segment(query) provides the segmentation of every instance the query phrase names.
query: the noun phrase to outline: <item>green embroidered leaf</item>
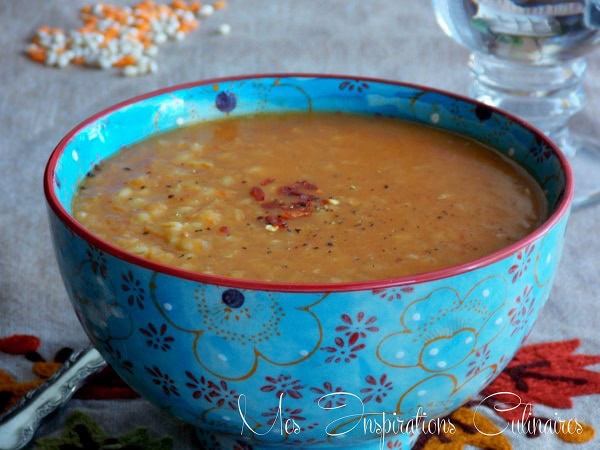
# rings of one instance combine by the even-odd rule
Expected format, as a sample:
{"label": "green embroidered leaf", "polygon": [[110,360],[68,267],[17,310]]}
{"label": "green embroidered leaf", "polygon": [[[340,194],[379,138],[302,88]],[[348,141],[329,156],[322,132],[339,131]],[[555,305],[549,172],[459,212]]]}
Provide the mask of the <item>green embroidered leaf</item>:
{"label": "green embroidered leaf", "polygon": [[[111,448],[127,450],[139,449],[142,450],[171,450],[173,446],[172,438],[168,437],[163,437],[154,441],[149,434],[147,429],[143,428],[137,428],[132,432],[120,437],[118,440],[121,445],[120,447],[109,447]],[[108,450],[108,447],[105,447]]]}
{"label": "green embroidered leaf", "polygon": [[61,436],[40,438],[35,441],[35,448],[39,450],[172,450],[173,444],[171,437],[164,437],[157,439],[153,439],[146,428],[138,428],[120,437],[109,437],[101,427],[88,415],[80,411],[75,411],[67,418],[66,428]]}

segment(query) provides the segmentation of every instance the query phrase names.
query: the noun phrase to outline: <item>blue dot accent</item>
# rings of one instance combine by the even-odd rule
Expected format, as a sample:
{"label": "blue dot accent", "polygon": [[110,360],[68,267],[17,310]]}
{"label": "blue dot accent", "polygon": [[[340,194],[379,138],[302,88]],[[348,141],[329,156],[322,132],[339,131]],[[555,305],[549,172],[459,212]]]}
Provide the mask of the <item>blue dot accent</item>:
{"label": "blue dot accent", "polygon": [[222,302],[229,307],[234,309],[239,308],[244,304],[245,299],[243,294],[239,290],[233,289],[228,289],[222,293]]}
{"label": "blue dot accent", "polygon": [[237,100],[235,94],[230,92],[222,91],[217,96],[215,100],[215,104],[218,110],[225,113],[228,113],[235,109],[237,104]]}

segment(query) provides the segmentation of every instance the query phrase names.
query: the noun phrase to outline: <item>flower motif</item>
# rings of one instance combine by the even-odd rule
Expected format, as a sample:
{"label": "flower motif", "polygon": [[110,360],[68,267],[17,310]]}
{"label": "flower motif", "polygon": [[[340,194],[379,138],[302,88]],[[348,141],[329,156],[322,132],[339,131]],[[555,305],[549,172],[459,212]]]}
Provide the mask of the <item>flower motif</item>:
{"label": "flower motif", "polygon": [[[434,290],[429,294],[410,303],[400,316],[400,321],[404,329],[383,338],[379,343],[377,353],[383,362],[393,367],[419,367],[431,372],[440,372],[459,365],[483,344],[495,338],[505,328],[507,284],[501,276],[492,276],[478,283],[462,298],[454,288],[445,287]],[[416,346],[416,342],[423,343]]]}
{"label": "flower motif", "polygon": [[259,389],[263,392],[275,392],[275,396],[278,398],[285,394],[292,398],[298,399],[303,397],[301,390],[305,387],[300,384],[300,380],[292,379],[290,375],[282,374],[276,378],[272,377],[264,377],[269,384],[265,385]]}
{"label": "flower motif", "polygon": [[152,382],[162,388],[163,393],[167,396],[173,395],[179,397],[180,395],[174,381],[168,374],[164,373],[155,365],[153,365],[152,368],[144,367],[145,371],[152,377]]}
{"label": "flower motif", "polygon": [[104,346],[106,350],[110,355],[112,359],[111,365],[118,365],[122,369],[130,374],[133,374],[133,363],[129,360],[125,359],[123,355],[120,350],[114,348],[109,343]]}
{"label": "flower motif", "polygon": [[346,80],[341,83],[340,84],[338,89],[343,90],[347,89],[349,91],[353,91],[355,88],[357,92],[362,93],[364,89],[365,90],[369,88],[369,84],[364,81],[358,79],[354,80]]}
{"label": "flower motif", "polygon": [[511,336],[524,329],[528,322],[527,317],[531,315],[534,309],[535,302],[535,298],[531,295],[533,291],[533,287],[527,284],[524,288],[522,295],[518,296],[515,301],[515,305],[508,313],[510,320],[510,324],[514,327],[511,333]]}
{"label": "flower motif", "polygon": [[250,444],[238,439],[238,440],[235,441],[233,445],[232,450],[253,450],[253,446]]}
{"label": "flower motif", "polygon": [[337,326],[335,330],[338,332],[343,332],[349,339],[349,344],[354,345],[359,338],[366,338],[366,332],[375,332],[379,331],[379,328],[373,325],[377,320],[375,316],[372,316],[365,320],[365,315],[362,311],[357,314],[355,321],[347,314],[342,314],[341,319],[346,325]]}
{"label": "flower motif", "polygon": [[167,325],[163,324],[157,329],[152,323],[148,323],[147,329],[142,328],[141,327],[139,331],[148,338],[146,341],[147,346],[154,349],[159,349],[164,352],[171,349],[170,343],[176,340],[171,336],[165,335],[167,330]]}
{"label": "flower motif", "polygon": [[141,282],[135,278],[131,270],[128,270],[128,272],[121,275],[123,282],[121,288],[124,292],[129,294],[127,298],[127,302],[131,307],[135,304],[142,310],[144,309],[145,289],[141,286]]}
{"label": "flower motif", "polygon": [[[391,450],[408,450],[415,449],[425,450],[421,447],[415,445],[419,436],[421,433],[417,434],[414,430],[410,430],[400,434],[400,436],[396,435],[391,435],[395,437],[390,437],[386,436],[385,443],[386,444],[385,448]],[[417,427],[420,424],[416,424]]]}
{"label": "flower motif", "polygon": [[[586,368],[600,362],[600,355],[585,355],[573,353],[579,345],[578,339],[569,341],[547,342],[523,346],[500,374],[478,396],[450,416],[450,420],[460,428],[465,424],[472,426],[474,418],[477,422],[477,429],[492,436],[501,436],[500,430],[487,418],[490,414],[506,422],[501,429],[511,429],[513,433],[520,433],[529,438],[537,438],[545,430],[552,429],[556,437],[564,442],[559,447],[564,448],[564,443],[588,442],[594,438],[595,430],[590,425],[577,421],[577,430],[562,425],[569,422],[560,419],[541,416],[537,415],[539,405],[553,408],[566,409],[573,407],[573,397],[600,393],[600,373]],[[452,433],[460,442],[469,443],[457,433]],[[483,415],[478,412],[483,407],[489,412]],[[427,439],[422,435],[419,439],[422,443]]]}
{"label": "flower motif", "polygon": [[326,359],[327,363],[333,362],[336,363],[343,362],[347,363],[357,358],[356,352],[362,350],[367,346],[363,343],[358,343],[359,340],[367,337],[367,332],[373,333],[379,331],[378,327],[373,325],[377,320],[374,315],[365,320],[365,315],[362,311],[357,314],[355,319],[345,313],[340,316],[343,324],[336,327],[334,330],[344,334],[346,340],[338,335],[334,340],[334,345],[322,347],[321,350],[333,354]]}
{"label": "flower motif", "polygon": [[194,374],[189,371],[186,371],[185,374],[189,380],[185,384],[188,388],[192,389],[192,398],[197,399],[202,398],[210,403],[212,401],[209,394],[211,388],[210,387],[206,379],[203,375],[198,379]]}
{"label": "flower motif", "polygon": [[268,425],[273,425],[280,417],[286,420],[292,420],[298,422],[306,420],[305,417],[301,416],[304,411],[300,408],[295,408],[293,409],[288,407],[282,408],[279,405],[274,407],[270,407],[268,411],[261,414],[264,418],[269,418],[267,422]]}
{"label": "flower motif", "polygon": [[222,407],[226,406],[231,409],[235,410],[237,407],[237,400],[239,396],[235,390],[229,388],[225,380],[220,380],[218,384],[210,384],[213,386],[214,390],[212,395],[215,397],[216,403],[218,407]]}
{"label": "flower motif", "polygon": [[[436,374],[412,386],[404,392],[398,402],[397,409],[410,416],[416,416],[419,411],[426,411],[429,416],[442,416],[450,413],[461,405],[465,401],[462,395],[454,395],[461,390],[457,390],[456,378],[452,376],[444,374]],[[477,387],[474,395],[478,392],[483,382],[489,375],[489,370],[486,369],[472,379],[473,385]],[[398,384],[400,380],[395,382]]]}
{"label": "flower motif", "polygon": [[469,369],[467,373],[467,377],[479,374],[486,365],[491,355],[491,352],[487,343],[482,348],[475,351],[474,354],[474,360],[470,361],[468,365]]}
{"label": "flower motif", "polygon": [[[303,295],[234,289],[215,285],[190,283],[187,287],[177,286],[179,298],[189,297],[190,303],[196,305],[196,314],[187,310],[183,313],[169,301],[174,288],[168,277],[155,273],[150,283],[150,296],[166,322],[181,332],[190,334],[194,340],[192,350],[198,364],[215,377],[228,380],[246,379],[257,370],[259,361],[264,360],[275,365],[288,365],[298,363],[310,357],[317,349],[322,339],[322,330],[317,317],[310,309],[327,297],[319,294],[307,294]],[[302,335],[297,333],[297,329],[303,329]]]}
{"label": "flower motif", "polygon": [[229,388],[227,383],[224,379],[217,382],[215,382],[208,380],[203,376],[198,379],[195,375],[188,371],[185,374],[189,381],[185,383],[187,387],[193,390],[192,397],[196,399],[202,398],[210,403],[214,403],[217,407],[221,408],[225,406],[233,410],[237,409],[237,402],[239,395],[235,390]]}
{"label": "flower motif", "polygon": [[107,279],[107,264],[105,255],[102,251],[92,246],[89,246],[86,252],[88,258],[88,262],[90,263],[92,271],[94,275],[100,275],[103,279]]}
{"label": "flower motif", "polygon": [[414,288],[409,286],[410,287],[392,288],[385,288],[375,289],[371,292],[375,295],[390,302],[402,299],[402,293],[410,293],[414,291]]}
{"label": "flower motif", "polygon": [[323,387],[311,387],[310,391],[318,395],[315,401],[321,407],[325,409],[331,409],[337,407],[347,405],[347,399],[344,391],[340,386],[334,388],[331,382],[327,381],[323,383]]}
{"label": "flower motif", "polygon": [[385,397],[387,397],[389,391],[393,390],[393,383],[389,381],[387,375],[383,374],[378,379],[370,375],[366,377],[366,382],[372,386],[361,389],[360,392],[363,394],[368,394],[362,399],[365,404],[374,398],[377,403],[381,403]]}
{"label": "flower motif", "polygon": [[327,357],[325,361],[327,363],[332,363],[330,362],[338,363],[342,362],[347,363],[357,358],[356,352],[365,348],[365,344],[363,343],[353,345],[349,341],[348,343],[340,337],[336,337],[334,340],[334,345],[330,346],[322,347],[321,350],[331,354],[331,356]]}
{"label": "flower motif", "polygon": [[515,283],[527,270],[532,261],[532,254],[536,244],[532,244],[524,250],[518,252],[517,257],[517,262],[510,267],[508,273],[513,275],[512,282]]}
{"label": "flower motif", "polygon": [[535,141],[531,146],[529,150],[530,153],[534,158],[537,163],[540,163],[548,159],[552,156],[552,150],[548,146],[545,141],[540,138],[541,137],[536,137]]}

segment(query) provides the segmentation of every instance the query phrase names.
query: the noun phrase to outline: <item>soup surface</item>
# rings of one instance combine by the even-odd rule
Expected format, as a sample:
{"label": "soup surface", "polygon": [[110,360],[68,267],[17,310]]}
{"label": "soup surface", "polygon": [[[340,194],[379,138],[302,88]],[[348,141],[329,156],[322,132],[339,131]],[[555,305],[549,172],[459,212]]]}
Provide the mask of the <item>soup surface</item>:
{"label": "soup surface", "polygon": [[300,283],[332,283],[372,280],[416,274],[464,263],[499,250],[531,233],[546,217],[546,205],[540,186],[522,168],[500,154],[469,139],[421,125],[389,118],[329,113],[290,113],[258,115],[204,122],[159,135],[125,149],[96,166],[82,183],[72,205],[74,217],[94,234],[127,251],[153,261],[202,273],[249,280]]}

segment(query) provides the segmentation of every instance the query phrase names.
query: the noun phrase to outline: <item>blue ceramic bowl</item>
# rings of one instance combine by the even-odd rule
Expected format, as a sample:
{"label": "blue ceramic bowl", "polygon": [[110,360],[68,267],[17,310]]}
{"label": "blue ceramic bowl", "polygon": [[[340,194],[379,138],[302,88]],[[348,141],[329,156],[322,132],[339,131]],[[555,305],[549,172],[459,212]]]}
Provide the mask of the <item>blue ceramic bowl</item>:
{"label": "blue ceramic bowl", "polygon": [[[561,254],[573,188],[572,174],[563,155],[539,132],[514,117],[468,99],[432,89],[383,80],[321,75],[267,75],[210,80],[171,88],[132,99],[97,114],[74,129],[60,143],[49,160],[44,180],[56,257],[72,304],[90,339],[121,377],[144,397],[174,415],[196,426],[206,448],[264,448],[337,446],[363,448],[386,446],[407,448],[423,428],[417,421],[446,415],[480,391],[505,367],[526,337],[549,294]],[[517,243],[471,263],[417,276],[346,284],[297,285],[251,282],[187,272],[141,259],[100,240],[73,219],[70,204],[80,182],[95,164],[130,144],[154,134],[198,121],[245,114],[293,110],[354,112],[399,117],[460,133],[494,147],[526,168],[543,187],[551,213],[541,227]],[[241,314],[223,314],[238,309]]]}

